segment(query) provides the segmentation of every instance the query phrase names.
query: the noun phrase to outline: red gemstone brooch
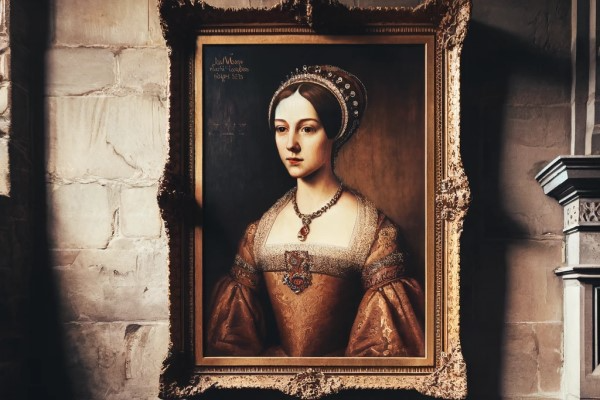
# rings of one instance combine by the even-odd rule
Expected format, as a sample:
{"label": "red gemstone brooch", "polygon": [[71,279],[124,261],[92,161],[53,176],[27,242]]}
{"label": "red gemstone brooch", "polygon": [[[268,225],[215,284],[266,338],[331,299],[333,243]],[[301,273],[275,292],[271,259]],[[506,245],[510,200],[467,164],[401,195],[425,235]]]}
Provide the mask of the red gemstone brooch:
{"label": "red gemstone brooch", "polygon": [[285,257],[286,271],[283,277],[283,283],[289,287],[294,293],[298,294],[305,290],[309,286],[311,285],[312,279],[312,275],[310,271],[310,257],[308,251],[285,251]]}

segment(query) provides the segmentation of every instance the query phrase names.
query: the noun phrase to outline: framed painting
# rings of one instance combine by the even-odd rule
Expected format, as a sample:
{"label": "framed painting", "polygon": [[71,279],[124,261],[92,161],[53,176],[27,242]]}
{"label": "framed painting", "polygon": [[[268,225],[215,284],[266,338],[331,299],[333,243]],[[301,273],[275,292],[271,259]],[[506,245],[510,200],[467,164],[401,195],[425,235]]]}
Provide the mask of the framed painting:
{"label": "framed painting", "polygon": [[459,71],[461,46],[470,12],[469,1],[430,0],[408,8],[350,9],[336,2],[285,1],[269,9],[223,10],[198,2],[163,0],[160,6],[164,32],[171,52],[170,155],[158,198],[169,238],[171,348],[161,380],[162,398],[190,398],[218,388],[265,388],[308,399],[348,389],[415,389],[424,394],[448,398],[466,397],[466,369],[460,348],[459,309],[460,232],[469,201],[469,188],[459,155]]}

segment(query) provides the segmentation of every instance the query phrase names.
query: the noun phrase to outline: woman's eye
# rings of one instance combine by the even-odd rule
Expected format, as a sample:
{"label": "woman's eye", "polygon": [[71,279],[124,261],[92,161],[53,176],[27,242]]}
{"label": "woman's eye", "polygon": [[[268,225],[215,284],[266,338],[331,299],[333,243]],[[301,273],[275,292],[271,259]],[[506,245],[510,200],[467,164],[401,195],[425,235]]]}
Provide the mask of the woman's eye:
{"label": "woman's eye", "polygon": [[287,130],[285,126],[276,126],[275,129],[276,132],[279,133],[285,133]]}
{"label": "woman's eye", "polygon": [[302,127],[301,130],[302,133],[312,133],[316,131],[316,129],[314,127],[310,126],[304,126],[306,127]]}

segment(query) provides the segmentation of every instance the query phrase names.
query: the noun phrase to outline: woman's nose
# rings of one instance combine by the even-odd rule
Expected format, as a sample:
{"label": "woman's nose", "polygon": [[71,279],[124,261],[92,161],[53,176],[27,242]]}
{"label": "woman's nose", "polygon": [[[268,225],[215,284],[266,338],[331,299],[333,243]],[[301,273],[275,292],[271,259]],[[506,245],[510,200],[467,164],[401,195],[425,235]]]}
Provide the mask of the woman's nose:
{"label": "woman's nose", "polygon": [[300,151],[300,147],[297,136],[294,132],[290,132],[287,138],[286,149],[289,151],[296,153]]}

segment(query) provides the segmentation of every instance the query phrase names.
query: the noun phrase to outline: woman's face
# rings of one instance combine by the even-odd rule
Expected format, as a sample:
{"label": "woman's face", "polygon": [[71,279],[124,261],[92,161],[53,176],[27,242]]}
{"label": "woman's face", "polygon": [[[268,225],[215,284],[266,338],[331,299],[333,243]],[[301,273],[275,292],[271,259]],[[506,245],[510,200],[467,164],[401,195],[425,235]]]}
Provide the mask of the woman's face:
{"label": "woman's face", "polygon": [[317,173],[331,168],[331,155],[334,141],[327,137],[325,130],[313,105],[297,91],[281,101],[275,109],[274,120],[276,143],[280,157],[290,175],[294,178],[305,178]]}

